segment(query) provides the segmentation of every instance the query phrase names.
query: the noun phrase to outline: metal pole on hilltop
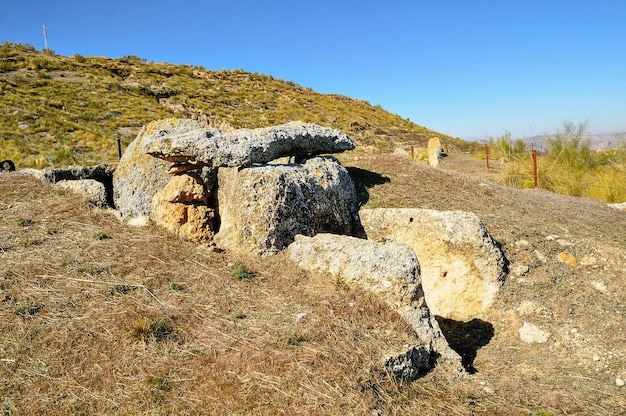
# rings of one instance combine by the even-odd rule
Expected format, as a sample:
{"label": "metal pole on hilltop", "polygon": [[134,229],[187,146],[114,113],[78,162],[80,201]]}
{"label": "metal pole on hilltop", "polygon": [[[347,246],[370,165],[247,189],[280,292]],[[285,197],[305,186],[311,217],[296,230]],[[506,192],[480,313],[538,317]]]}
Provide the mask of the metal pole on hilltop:
{"label": "metal pole on hilltop", "polygon": [[43,26],[44,45],[44,50],[47,50],[48,48],[47,28],[45,24]]}

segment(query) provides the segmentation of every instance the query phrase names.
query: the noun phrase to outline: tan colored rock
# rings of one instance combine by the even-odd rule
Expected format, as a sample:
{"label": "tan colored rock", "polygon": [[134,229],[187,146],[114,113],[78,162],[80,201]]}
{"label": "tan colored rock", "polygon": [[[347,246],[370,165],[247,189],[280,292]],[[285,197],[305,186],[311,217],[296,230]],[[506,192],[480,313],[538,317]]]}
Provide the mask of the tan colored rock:
{"label": "tan colored rock", "polygon": [[577,261],[575,257],[570,253],[566,251],[562,251],[557,257],[558,261],[562,263],[566,264],[571,267],[575,267],[577,265]]}
{"label": "tan colored rock", "polygon": [[380,240],[397,240],[409,246],[415,251],[421,267],[422,285],[427,303],[432,313],[445,318],[468,321],[478,316],[492,304],[501,286],[508,271],[508,263],[500,247],[489,235],[484,225],[475,214],[459,211],[438,211],[422,209],[364,209],[359,212],[362,225],[369,239]]}
{"label": "tan colored rock", "polygon": [[434,167],[438,167],[440,159],[445,155],[440,139],[436,137],[429,139],[427,152],[428,154],[428,159],[430,166]]}
{"label": "tan colored rock", "polygon": [[202,180],[198,175],[189,174],[172,177],[166,186],[153,195],[151,210],[151,218],[156,224],[185,239],[200,242],[208,242],[212,240],[214,232],[214,221],[215,213],[214,209],[207,206],[208,194],[204,187]]}
{"label": "tan colored rock", "polygon": [[151,156],[145,153],[142,146],[144,141],[152,141],[159,137],[175,134],[182,134],[189,131],[196,130],[200,127],[198,123],[192,120],[174,119],[165,119],[152,122],[143,127],[135,139],[127,148],[118,164],[113,176],[113,194],[115,205],[119,211],[123,220],[127,221],[132,218],[144,215],[150,215],[153,195],[168,183],[171,177],[168,173],[171,163]]}

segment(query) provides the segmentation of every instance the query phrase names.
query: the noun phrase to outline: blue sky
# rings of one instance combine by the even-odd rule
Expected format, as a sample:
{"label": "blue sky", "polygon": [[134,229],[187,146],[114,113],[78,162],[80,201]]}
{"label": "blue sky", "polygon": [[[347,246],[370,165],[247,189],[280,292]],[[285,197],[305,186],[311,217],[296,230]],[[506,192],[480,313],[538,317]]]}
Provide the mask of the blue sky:
{"label": "blue sky", "polygon": [[322,93],[335,93],[361,99],[436,131],[463,138],[500,135],[507,129],[517,138],[552,132],[565,121],[588,122],[589,133],[626,132],[626,0],[447,0],[375,1],[366,0],[266,1],[239,0],[206,1],[116,0],[108,1],[0,0],[0,40],[31,44],[43,50],[42,24],[47,25],[49,46],[56,54],[117,57],[136,55],[149,61],[201,65],[208,69],[242,69],[288,80]]}

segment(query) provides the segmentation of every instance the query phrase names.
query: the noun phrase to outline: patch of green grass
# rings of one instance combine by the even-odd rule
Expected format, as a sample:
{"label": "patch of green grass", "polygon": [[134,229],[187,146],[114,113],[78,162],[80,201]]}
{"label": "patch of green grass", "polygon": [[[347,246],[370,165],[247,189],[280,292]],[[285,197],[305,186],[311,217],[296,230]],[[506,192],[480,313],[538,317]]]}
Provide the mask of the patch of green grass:
{"label": "patch of green grass", "polygon": [[241,320],[246,318],[248,316],[244,313],[242,312],[238,312],[234,314],[233,315],[233,319],[236,320]]}
{"label": "patch of green grass", "polygon": [[21,227],[26,227],[34,224],[34,221],[31,219],[27,219],[21,218],[17,220],[17,225]]}
{"label": "patch of green grass", "polygon": [[15,315],[24,316],[28,316],[33,315],[40,311],[42,307],[41,305],[33,304],[26,304],[28,305],[23,305],[14,309],[13,312]]}
{"label": "patch of green grass", "polygon": [[255,277],[255,274],[245,270],[244,266],[240,263],[237,263],[236,268],[233,273],[233,277],[234,277],[239,280],[244,281],[248,281]]}
{"label": "patch of green grass", "polygon": [[182,285],[178,284],[179,283],[172,282],[171,284],[170,282],[169,289],[172,291],[182,291],[183,289]]}
{"label": "patch of green grass", "polygon": [[95,240],[99,240],[110,239],[111,237],[104,232],[102,231],[98,231],[92,235],[92,238]]}

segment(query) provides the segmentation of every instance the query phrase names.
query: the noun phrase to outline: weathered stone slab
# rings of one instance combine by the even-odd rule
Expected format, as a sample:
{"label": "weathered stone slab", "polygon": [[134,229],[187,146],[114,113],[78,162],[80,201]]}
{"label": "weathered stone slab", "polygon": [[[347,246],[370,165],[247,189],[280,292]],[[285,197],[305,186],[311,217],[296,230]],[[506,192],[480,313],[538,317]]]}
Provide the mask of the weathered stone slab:
{"label": "weathered stone slab", "polygon": [[288,248],[290,259],[300,267],[311,272],[329,273],[349,285],[356,285],[374,293],[402,316],[412,327],[433,358],[440,356],[460,369],[461,365],[460,357],[449,347],[441,331],[437,322],[431,314],[424,298],[420,279],[418,259],[412,249],[404,244],[394,241],[382,243],[348,236],[328,234],[318,234],[313,237],[297,236],[295,240]]}
{"label": "weathered stone slab", "polygon": [[485,226],[475,214],[461,211],[440,211],[412,209],[364,209],[359,212],[362,225],[369,239],[378,240],[395,240],[405,243],[414,250],[420,262],[421,268],[422,284],[430,310],[436,315],[447,318],[465,321],[473,319],[490,306],[503,283],[508,270],[508,263],[501,248],[489,234]]}
{"label": "weathered stone slab", "polygon": [[218,192],[220,228],[214,239],[217,246],[226,250],[256,254],[269,254],[277,252],[288,246],[297,234],[310,235],[325,232],[341,234],[352,234],[358,220],[357,213],[357,200],[354,185],[346,169],[332,156],[309,158],[304,164],[260,165],[244,168],[220,168],[218,174]]}
{"label": "weathered stone slab", "polygon": [[143,152],[171,162],[220,167],[248,166],[255,163],[264,164],[284,156],[295,156],[297,159],[322,154],[336,153],[354,149],[355,145],[346,135],[335,129],[302,122],[293,122],[267,128],[249,129],[240,129],[230,132],[225,132],[215,129],[198,129],[174,134],[169,131],[165,134],[154,134],[142,140],[141,147]]}

